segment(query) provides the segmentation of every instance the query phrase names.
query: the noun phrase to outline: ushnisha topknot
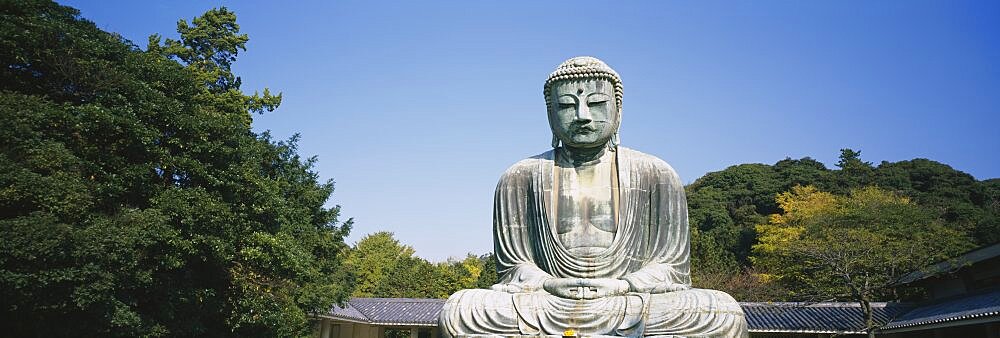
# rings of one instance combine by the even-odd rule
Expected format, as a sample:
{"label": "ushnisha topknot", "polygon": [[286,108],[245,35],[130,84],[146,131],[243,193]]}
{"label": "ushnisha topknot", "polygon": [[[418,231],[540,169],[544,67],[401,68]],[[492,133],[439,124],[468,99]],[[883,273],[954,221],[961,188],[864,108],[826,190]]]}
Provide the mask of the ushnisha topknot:
{"label": "ushnisha topknot", "polygon": [[596,58],[588,56],[577,56],[569,59],[560,64],[555,71],[550,74],[544,86],[543,94],[545,98],[547,108],[550,113],[553,107],[548,97],[552,83],[564,80],[587,79],[605,79],[610,81],[614,86],[616,104],[620,115],[622,107],[623,88],[622,82],[618,74],[604,62]]}

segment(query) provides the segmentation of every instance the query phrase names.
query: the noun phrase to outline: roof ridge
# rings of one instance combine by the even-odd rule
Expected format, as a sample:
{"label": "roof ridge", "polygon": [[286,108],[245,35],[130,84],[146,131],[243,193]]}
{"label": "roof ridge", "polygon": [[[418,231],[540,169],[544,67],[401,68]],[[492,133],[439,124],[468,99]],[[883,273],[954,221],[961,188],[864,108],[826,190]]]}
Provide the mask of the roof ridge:
{"label": "roof ridge", "polygon": [[[351,303],[349,299],[348,301],[344,302],[344,306],[339,306],[341,305],[335,303],[327,315],[331,316],[345,319],[350,320],[357,320],[361,319],[367,322],[371,323],[371,318],[366,314],[355,307]],[[362,318],[354,318],[355,314],[349,314],[337,313],[336,309],[340,309],[346,311],[352,311],[356,313],[356,314]]]}
{"label": "roof ridge", "polygon": [[[742,306],[763,306],[786,307],[860,307],[859,302],[737,302]],[[893,305],[907,306],[912,304],[899,302],[870,302],[869,304],[874,307],[883,307]]]}
{"label": "roof ridge", "polygon": [[383,301],[402,302],[425,303],[433,303],[440,302],[442,303],[446,301],[446,299],[432,298],[398,298],[366,297],[354,297],[349,300],[349,302],[360,301],[360,302]]}

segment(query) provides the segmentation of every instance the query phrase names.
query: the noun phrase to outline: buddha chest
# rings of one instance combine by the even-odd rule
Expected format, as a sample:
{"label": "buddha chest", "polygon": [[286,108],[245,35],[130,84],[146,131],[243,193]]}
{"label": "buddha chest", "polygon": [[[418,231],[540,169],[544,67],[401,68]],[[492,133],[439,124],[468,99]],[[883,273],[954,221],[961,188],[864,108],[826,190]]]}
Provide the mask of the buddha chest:
{"label": "buddha chest", "polygon": [[617,229],[614,202],[613,166],[611,161],[602,161],[596,164],[571,167],[557,166],[555,173],[558,177],[556,216],[557,222],[556,230],[563,246],[572,252],[586,255],[598,252],[611,246]]}

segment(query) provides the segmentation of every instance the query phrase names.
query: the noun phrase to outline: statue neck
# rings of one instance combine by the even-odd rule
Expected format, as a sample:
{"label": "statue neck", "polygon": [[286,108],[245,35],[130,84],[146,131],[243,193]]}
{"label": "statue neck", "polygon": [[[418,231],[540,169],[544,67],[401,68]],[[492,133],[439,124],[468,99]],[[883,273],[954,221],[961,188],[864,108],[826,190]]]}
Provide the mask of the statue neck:
{"label": "statue neck", "polygon": [[573,167],[581,166],[592,165],[600,162],[601,158],[607,153],[609,149],[608,145],[598,147],[588,148],[561,147],[557,149],[557,153],[561,159],[568,163],[572,163]]}

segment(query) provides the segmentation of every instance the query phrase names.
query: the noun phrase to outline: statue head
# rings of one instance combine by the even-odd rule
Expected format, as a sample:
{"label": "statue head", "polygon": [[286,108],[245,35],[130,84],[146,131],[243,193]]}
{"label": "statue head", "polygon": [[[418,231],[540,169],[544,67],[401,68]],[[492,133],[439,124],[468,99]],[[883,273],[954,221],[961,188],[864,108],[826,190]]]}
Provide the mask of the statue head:
{"label": "statue head", "polygon": [[553,147],[558,147],[560,142],[565,146],[577,148],[591,148],[605,146],[615,147],[618,143],[618,129],[620,125],[623,87],[619,75],[603,62],[595,58],[583,56],[572,58],[560,64],[548,78],[544,87],[549,122],[553,135]]}

